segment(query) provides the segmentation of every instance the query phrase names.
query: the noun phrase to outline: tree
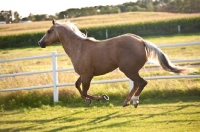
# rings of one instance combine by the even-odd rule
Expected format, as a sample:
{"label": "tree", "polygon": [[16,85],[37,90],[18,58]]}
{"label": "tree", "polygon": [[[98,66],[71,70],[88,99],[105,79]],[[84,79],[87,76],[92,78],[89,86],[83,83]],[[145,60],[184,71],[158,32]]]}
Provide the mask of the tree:
{"label": "tree", "polygon": [[57,16],[59,19],[63,19],[65,15],[67,18],[68,16],[67,15],[67,11],[62,11],[58,13]]}
{"label": "tree", "polygon": [[109,5],[102,7],[101,10],[101,14],[107,14],[116,13],[120,13],[121,12],[120,8],[116,6],[117,7],[113,6],[107,6]]}
{"label": "tree", "polygon": [[25,17],[20,20],[24,21],[28,21],[28,17]]}
{"label": "tree", "polygon": [[111,13],[121,13],[121,11],[119,7],[115,6],[113,6],[111,10]]}
{"label": "tree", "polygon": [[144,8],[142,8],[138,6],[133,6],[132,11],[146,11],[146,9]]}
{"label": "tree", "polygon": [[[69,18],[71,18],[76,17],[81,15],[79,14],[81,14],[79,10],[81,9],[75,8],[70,8],[72,9],[68,9],[65,13],[64,15]],[[63,17],[64,19],[64,16]]]}
{"label": "tree", "polygon": [[125,12],[129,12],[133,10],[133,7],[132,6],[128,6],[125,8]]}
{"label": "tree", "polygon": [[146,10],[149,11],[154,11],[154,7],[152,3],[151,2],[146,5]]}
{"label": "tree", "polygon": [[0,17],[1,21],[6,21],[6,23],[11,23],[12,21],[12,11],[10,10],[8,11],[1,11],[1,13]]}
{"label": "tree", "polygon": [[81,8],[80,12],[80,16],[84,16],[95,15],[97,14],[97,8],[93,7],[87,7],[85,8]]}
{"label": "tree", "polygon": [[28,17],[29,20],[34,21],[35,19],[35,17],[31,12]]}
{"label": "tree", "polygon": [[5,18],[3,13],[5,12],[3,11],[1,11],[0,14],[0,21],[5,21]]}
{"label": "tree", "polygon": [[184,12],[187,13],[193,13],[200,12],[200,7],[199,9],[200,5],[200,1],[198,0],[184,0],[184,5],[181,6],[184,6],[183,9]]}
{"label": "tree", "polygon": [[51,20],[56,19],[56,16],[52,15],[49,15],[49,18],[47,19]]}
{"label": "tree", "polygon": [[14,18],[13,22],[15,23],[19,23],[20,19],[20,17],[17,11],[15,11],[14,14]]}
{"label": "tree", "polygon": [[101,14],[110,14],[110,6],[103,6],[101,9]]}
{"label": "tree", "polygon": [[196,12],[200,13],[200,1],[198,0],[190,0],[190,5],[192,10],[191,13],[198,13]]}
{"label": "tree", "polygon": [[34,18],[35,16],[35,21],[43,21],[48,19],[48,15],[46,14],[41,14],[39,15],[35,15]]}

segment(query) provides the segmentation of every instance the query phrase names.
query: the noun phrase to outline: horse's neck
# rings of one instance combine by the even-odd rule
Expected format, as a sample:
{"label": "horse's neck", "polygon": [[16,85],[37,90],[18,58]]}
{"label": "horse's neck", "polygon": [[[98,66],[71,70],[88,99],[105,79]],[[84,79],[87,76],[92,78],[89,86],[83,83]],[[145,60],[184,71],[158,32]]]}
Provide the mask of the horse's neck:
{"label": "horse's neck", "polygon": [[80,39],[73,33],[72,33],[63,27],[60,27],[60,30],[58,31],[60,42],[61,42],[63,47],[65,51],[72,60],[73,57],[74,59],[76,55],[80,52],[81,46],[82,44],[81,39]]}

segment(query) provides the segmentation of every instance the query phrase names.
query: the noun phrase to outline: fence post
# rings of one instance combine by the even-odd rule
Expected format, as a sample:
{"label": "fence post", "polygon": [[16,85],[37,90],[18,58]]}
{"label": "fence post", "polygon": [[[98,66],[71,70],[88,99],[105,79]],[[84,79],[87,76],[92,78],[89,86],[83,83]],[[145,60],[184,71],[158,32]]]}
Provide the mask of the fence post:
{"label": "fence post", "polygon": [[52,63],[53,73],[52,71],[53,75],[53,94],[54,102],[58,102],[58,90],[57,86],[58,82],[58,74],[56,70],[57,70],[57,55],[56,57],[57,52],[55,51],[53,51],[52,54]]}
{"label": "fence post", "polygon": [[134,86],[134,82],[133,81],[129,79],[129,84],[130,92],[132,90]]}
{"label": "fence post", "polygon": [[106,40],[108,37],[108,30],[106,28]]}
{"label": "fence post", "polygon": [[181,28],[179,24],[178,26],[178,33],[182,32],[181,31]]}

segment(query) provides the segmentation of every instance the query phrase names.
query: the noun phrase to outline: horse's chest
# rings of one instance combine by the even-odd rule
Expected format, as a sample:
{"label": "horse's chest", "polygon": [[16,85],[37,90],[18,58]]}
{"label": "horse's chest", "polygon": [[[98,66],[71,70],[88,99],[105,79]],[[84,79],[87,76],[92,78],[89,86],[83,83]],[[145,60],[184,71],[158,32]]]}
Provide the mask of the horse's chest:
{"label": "horse's chest", "polygon": [[83,74],[85,72],[87,72],[85,71],[89,68],[89,64],[88,66],[87,61],[84,61],[80,59],[74,59],[72,62],[74,69],[79,75]]}

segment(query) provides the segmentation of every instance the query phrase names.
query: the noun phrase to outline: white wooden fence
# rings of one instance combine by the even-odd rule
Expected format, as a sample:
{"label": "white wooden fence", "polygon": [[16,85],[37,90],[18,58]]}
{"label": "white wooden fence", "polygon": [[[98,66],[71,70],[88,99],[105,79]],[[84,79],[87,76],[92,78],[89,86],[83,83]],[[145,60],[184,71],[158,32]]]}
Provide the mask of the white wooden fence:
{"label": "white wooden fence", "polygon": [[[0,63],[10,62],[14,61],[27,60],[35,59],[50,58],[51,56],[52,60],[52,69],[50,70],[41,71],[33,72],[25,72],[12,74],[8,74],[0,75],[0,78],[8,77],[21,76],[25,75],[38,74],[51,72],[53,77],[53,84],[45,85],[41,86],[37,86],[18,88],[14,88],[4,89],[0,90],[0,92],[7,92],[12,91],[27,90],[36,89],[49,88],[53,87],[53,92],[54,102],[58,102],[58,87],[65,86],[74,86],[75,84],[76,83],[59,84],[58,79],[58,72],[67,71],[71,71],[75,69],[71,68],[59,69],[57,67],[57,57],[60,56],[66,56],[66,54],[57,54],[54,50],[51,55],[39,56],[32,57],[20,58],[5,60],[0,60]],[[167,79],[182,78],[200,78],[200,75],[179,75],[177,76],[162,76],[148,77],[144,77],[145,80]],[[133,82],[129,80],[131,79],[125,78],[120,79],[105,80],[97,81],[92,81],[91,84],[114,83],[117,82],[124,82],[129,81],[130,89],[133,87]],[[171,44],[167,44],[159,45],[158,47],[162,48],[169,47],[188,46],[195,45],[200,45],[200,42],[189,42],[187,43]],[[184,60],[172,60],[173,63],[190,62],[200,62],[200,58],[196,58],[198,59]]]}

